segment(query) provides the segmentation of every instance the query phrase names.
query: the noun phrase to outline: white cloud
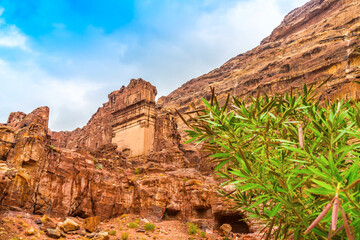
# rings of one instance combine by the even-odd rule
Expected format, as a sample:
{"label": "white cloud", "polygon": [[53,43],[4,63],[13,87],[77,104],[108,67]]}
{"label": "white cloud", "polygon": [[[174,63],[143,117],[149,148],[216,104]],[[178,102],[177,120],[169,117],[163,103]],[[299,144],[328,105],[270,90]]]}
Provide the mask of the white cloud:
{"label": "white cloud", "polygon": [[[92,92],[102,91],[103,85],[100,83],[90,83],[83,79],[57,79],[48,75],[31,62],[21,65],[21,72],[16,69],[9,63],[0,59],[0,71],[1,81],[3,85],[2,89],[3,93],[0,97],[0,108],[8,110],[8,112],[17,111],[22,111],[28,113],[40,106],[50,106],[50,129],[57,130],[71,129],[75,127],[84,125],[99,106],[98,100],[91,97]],[[2,114],[2,120],[0,117],[0,122],[6,122],[6,116]]]}
{"label": "white cloud", "polygon": [[[71,43],[60,48],[56,42],[56,47],[42,50],[29,44],[29,39],[17,26],[8,24],[1,16],[4,10],[0,7],[0,52],[4,49],[14,51],[10,60],[0,55],[0,122],[5,122],[9,113],[13,111],[30,112],[37,107],[46,105],[50,107],[50,129],[55,130],[70,130],[84,125],[100,105],[107,100],[107,94],[127,84],[131,78],[142,77],[157,87],[159,96],[166,95],[193,77],[197,77],[219,66],[229,59],[258,45],[281,21],[285,14],[293,8],[301,5],[306,0],[270,0],[226,1],[205,0],[189,5],[186,0],[183,4],[166,1],[154,7],[157,11],[149,11],[145,2],[141,1],[142,7],[139,11],[139,24],[145,29],[139,28],[134,32],[132,28],[108,34],[97,28],[89,26],[79,45]],[[49,42],[73,37],[66,26],[61,23],[53,23],[54,32],[47,37]],[[157,1],[147,0],[147,5]]]}
{"label": "white cloud", "polygon": [[[187,9],[183,10],[180,9],[171,16],[160,14],[153,19],[150,17],[142,21],[151,24],[151,29],[161,30],[163,35],[167,36],[167,38],[154,38],[152,42],[139,43],[145,45],[140,47],[140,52],[136,55],[142,57],[134,61],[140,66],[139,68],[141,76],[155,84],[158,88],[159,96],[166,95],[190,79],[204,74],[221,65],[231,58],[252,48],[258,45],[262,39],[269,35],[274,28],[280,24],[285,14],[290,10],[288,5],[285,13],[283,9],[284,5],[279,2],[285,0],[254,0],[250,1],[232,1],[211,2],[206,3],[218,5],[211,10],[204,11],[199,9],[194,12],[189,13]],[[181,19],[179,23],[173,23],[174,19]],[[164,27],[156,26],[164,21]]]}
{"label": "white cloud", "polygon": [[[237,54],[243,51],[249,50],[259,44],[260,40],[268,35],[281,21],[283,17],[276,1],[262,0],[256,0],[252,1],[239,2],[228,8],[221,8],[212,12],[201,15],[196,24],[195,28],[190,34],[190,41],[196,41],[199,45],[202,44],[203,48],[214,49],[224,57],[225,54],[229,59],[229,54],[233,53]],[[222,50],[216,50],[216,48],[220,49]]]}
{"label": "white cloud", "polygon": [[1,47],[19,48],[24,50],[28,50],[28,48],[26,45],[26,39],[25,35],[21,33],[21,31],[14,25],[8,24],[7,25],[5,21],[1,16],[4,12],[4,8],[0,8],[0,48]]}
{"label": "white cloud", "polygon": [[0,47],[18,47],[24,50],[26,50],[28,49],[26,45],[26,39],[24,35],[20,33],[18,29],[15,26],[11,25],[6,27],[1,27],[0,25]]}

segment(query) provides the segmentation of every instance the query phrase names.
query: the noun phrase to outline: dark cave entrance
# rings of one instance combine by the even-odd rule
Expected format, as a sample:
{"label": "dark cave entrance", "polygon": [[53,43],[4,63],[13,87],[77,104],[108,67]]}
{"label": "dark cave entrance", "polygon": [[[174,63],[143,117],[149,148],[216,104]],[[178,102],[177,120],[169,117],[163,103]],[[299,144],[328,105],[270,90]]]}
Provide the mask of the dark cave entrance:
{"label": "dark cave entrance", "polygon": [[171,209],[167,208],[165,211],[163,216],[163,220],[179,220],[180,218],[181,211],[179,210]]}
{"label": "dark cave entrance", "polygon": [[221,226],[222,225],[226,223],[231,225],[232,227],[232,232],[235,233],[242,233],[242,234],[251,232],[249,227],[247,223],[242,219],[244,218],[242,215],[238,214],[215,214],[215,229],[218,230]]}

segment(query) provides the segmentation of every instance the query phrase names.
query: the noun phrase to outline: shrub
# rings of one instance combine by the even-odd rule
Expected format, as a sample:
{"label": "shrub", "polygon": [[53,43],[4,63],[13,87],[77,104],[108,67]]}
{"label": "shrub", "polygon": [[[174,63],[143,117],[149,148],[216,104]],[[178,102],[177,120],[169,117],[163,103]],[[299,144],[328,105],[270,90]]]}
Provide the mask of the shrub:
{"label": "shrub", "polygon": [[146,223],[144,226],[145,230],[150,231],[154,231],[155,227],[155,225],[151,223]]}
{"label": "shrub", "polygon": [[101,164],[96,164],[95,167],[97,169],[103,169],[103,165]]}
{"label": "shrub", "polygon": [[121,235],[121,239],[123,240],[127,240],[129,238],[129,234],[125,232],[126,233],[122,233]]}
{"label": "shrub", "polygon": [[201,232],[200,235],[202,238],[206,238],[206,233],[205,232]]}
{"label": "shrub", "polygon": [[189,222],[187,223],[188,227],[188,233],[189,235],[193,235],[197,233],[198,229],[197,225],[193,223]]}
{"label": "shrub", "polygon": [[138,223],[132,222],[131,221],[128,225],[129,228],[138,228]]}
{"label": "shrub", "polygon": [[111,230],[107,233],[110,235],[115,236],[116,235],[116,231],[115,230]]}
{"label": "shrub", "polygon": [[[342,102],[344,101],[320,102],[312,85],[309,89],[305,84],[302,93],[275,94],[271,97],[258,95],[245,101],[234,97],[231,101],[229,95],[224,105],[220,105],[213,92],[210,102],[203,100],[206,109],[196,110],[197,114],[186,121],[184,116],[179,115],[191,130],[186,130],[190,138],[188,142],[195,141],[212,154],[211,158],[218,163],[214,170],[224,180],[221,186],[231,185],[232,191],[220,190],[222,195],[235,201],[239,209],[248,213],[249,217],[266,223],[267,233],[266,240],[271,236],[282,239],[314,239],[331,237],[336,234],[339,238],[360,239],[360,158],[360,103],[354,101]],[[332,215],[326,213],[333,207]]]}
{"label": "shrub", "polygon": [[137,168],[134,169],[134,174],[138,175],[139,173],[140,175],[140,170]]}

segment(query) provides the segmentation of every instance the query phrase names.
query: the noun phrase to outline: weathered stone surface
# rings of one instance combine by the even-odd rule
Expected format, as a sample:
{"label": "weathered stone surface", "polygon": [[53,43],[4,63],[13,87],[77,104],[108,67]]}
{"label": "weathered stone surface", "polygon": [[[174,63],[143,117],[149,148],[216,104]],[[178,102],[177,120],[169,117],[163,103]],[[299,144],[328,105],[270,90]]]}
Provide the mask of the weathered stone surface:
{"label": "weathered stone surface", "polygon": [[223,224],[219,229],[220,236],[221,235],[227,237],[230,235],[232,228],[230,224]]}
{"label": "weathered stone surface", "polygon": [[[156,88],[149,83],[141,79],[132,79],[127,87],[122,86],[121,89],[113,92],[108,95],[109,101],[103,104],[83,128],[78,128],[73,131],[51,132],[52,144],[57,147],[72,149],[87,149],[93,151],[100,146],[108,144],[112,142],[120,146],[118,150],[125,150],[129,148],[124,145],[127,142],[131,142],[133,146],[134,157],[139,151],[146,156],[152,148],[153,129],[155,118],[154,111]],[[131,140],[132,135],[139,135],[140,131],[144,131],[141,135],[144,139],[137,139]],[[124,144],[119,142],[121,138],[123,132],[128,139]],[[127,133],[125,129],[132,129]],[[143,147],[146,151],[144,152],[141,151]]]}
{"label": "weathered stone surface", "polygon": [[91,217],[84,219],[83,226],[83,228],[87,231],[92,233],[93,232],[97,231],[97,228],[99,224],[101,219],[100,216],[94,216],[96,217]]}
{"label": "weathered stone surface", "polygon": [[14,112],[10,113],[10,114],[8,118],[7,125],[7,126],[14,127],[12,128],[17,128],[18,124],[26,117],[26,114],[22,112]]}
{"label": "weathered stone surface", "polygon": [[[196,149],[181,145],[176,118],[169,109],[177,108],[184,113],[191,101],[209,97],[209,92],[204,86],[213,85],[222,99],[228,92],[243,97],[254,95],[259,89],[270,94],[278,91],[283,92],[293,88],[300,88],[303,83],[313,83],[318,84],[332,75],[331,80],[320,89],[321,98],[345,97],[359,97],[359,88],[353,81],[360,77],[360,55],[352,50],[360,43],[356,37],[360,35],[360,2],[345,0],[313,0],[290,13],[277,29],[255,49],[235,57],[219,68],[190,81],[166,97],[162,98],[155,104],[156,89],[149,83],[141,79],[132,80],[129,85],[109,94],[109,102],[105,103],[92,117],[86,126],[70,132],[52,132],[48,130],[48,120],[49,108],[43,107],[35,110],[29,114],[19,112],[11,114],[7,123],[0,125],[0,209],[18,208],[32,213],[63,217],[68,216],[85,218],[95,216],[105,219],[128,213],[137,214],[154,222],[164,219],[193,220],[207,230],[220,227],[224,222],[233,226],[233,232],[244,233],[255,230],[250,222],[239,222],[240,214],[230,210],[233,204],[217,197],[218,183],[210,174],[212,166],[206,161],[206,157]],[[132,124],[137,127],[136,134],[142,131],[141,146],[134,146],[137,141],[130,133],[124,135],[131,143],[128,147],[120,143],[124,137],[119,137],[112,143],[117,130],[130,127]],[[49,228],[55,237],[61,237],[61,231],[54,229],[57,224],[50,222],[41,224],[42,229]],[[130,152],[139,150],[141,158]],[[88,231],[94,230],[94,223]],[[180,124],[180,130],[185,126]]]}
{"label": "weathered stone surface", "polygon": [[78,224],[74,221],[68,218],[65,221],[60,224],[60,229],[64,231],[66,233],[71,231],[75,231],[79,229],[80,229],[80,225]]}
{"label": "weathered stone surface", "polygon": [[[170,142],[156,140],[156,150],[169,151],[170,160],[160,154],[158,162],[128,161],[119,156],[111,145],[103,147],[92,153],[98,157],[96,158],[87,151],[77,152],[72,150],[50,147],[47,135],[47,115],[38,109],[24,118],[25,124],[19,121],[19,126],[23,126],[16,131],[14,144],[6,161],[0,169],[0,189],[2,196],[0,204],[3,209],[10,207],[19,207],[35,214],[57,216],[76,216],[83,217],[98,216],[105,218],[119,216],[125,213],[134,213],[153,221],[161,221],[165,212],[177,219],[188,219],[198,215],[197,209],[205,209],[212,215],[212,208],[216,209],[218,202],[216,195],[216,182],[210,177],[202,177],[200,172],[194,168],[177,169],[168,167],[178,161],[186,167],[186,160],[183,153],[171,153],[179,143],[178,136],[170,115],[165,115],[158,118],[162,121],[157,125],[163,127],[157,132]],[[23,144],[24,139],[32,139],[36,139],[27,144]],[[135,167],[143,170],[138,174],[134,172]]]}
{"label": "weathered stone surface", "polygon": [[17,123],[17,129],[18,129],[15,133],[15,143],[13,149],[9,152],[9,156],[7,158],[7,162],[17,167],[22,166],[25,168],[30,168],[35,165],[39,164],[40,162],[46,158],[45,151],[45,146],[48,141],[47,136],[48,129],[49,107],[42,107],[38,108],[31,113],[25,116],[23,120]]}
{"label": "weathered stone surface", "polygon": [[156,88],[149,83],[141,79],[132,79],[127,87],[111,93],[109,96],[109,101],[111,108],[111,113],[113,117],[112,128],[113,134],[111,142],[117,145],[119,150],[128,152],[129,157],[148,156],[153,147],[154,134],[155,128],[155,97],[157,93]]}
{"label": "weathered stone surface", "polygon": [[29,236],[34,235],[35,235],[35,230],[32,228],[30,228],[25,231],[25,235]]}
{"label": "weathered stone surface", "polygon": [[46,231],[46,235],[50,237],[50,238],[54,238],[57,239],[61,237],[62,235],[60,230],[59,229],[55,229],[49,228]]}
{"label": "weathered stone surface", "polygon": [[13,128],[11,127],[0,125],[0,159],[5,161],[10,150],[13,146],[15,142],[15,134]]}
{"label": "weathered stone surface", "polygon": [[100,232],[95,234],[93,238],[95,240],[108,240],[109,238],[109,236],[107,232],[103,231]]}

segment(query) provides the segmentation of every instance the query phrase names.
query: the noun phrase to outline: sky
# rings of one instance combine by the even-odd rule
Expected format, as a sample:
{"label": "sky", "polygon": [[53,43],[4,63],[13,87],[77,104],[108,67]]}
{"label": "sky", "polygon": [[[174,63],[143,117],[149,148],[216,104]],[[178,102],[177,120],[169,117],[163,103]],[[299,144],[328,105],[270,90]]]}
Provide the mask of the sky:
{"label": "sky", "polygon": [[159,97],[166,95],[191,79],[206,73],[220,66],[232,57],[256,47],[262,39],[269,35],[274,28],[280,24],[284,16],[293,9],[304,4],[308,0],[81,0],[0,0],[0,122],[5,123],[10,112],[20,111],[28,113],[40,106],[50,106],[49,126],[52,131],[69,130],[84,126],[97,109],[108,100],[106,95],[127,85],[132,78],[142,78],[157,87]]}

